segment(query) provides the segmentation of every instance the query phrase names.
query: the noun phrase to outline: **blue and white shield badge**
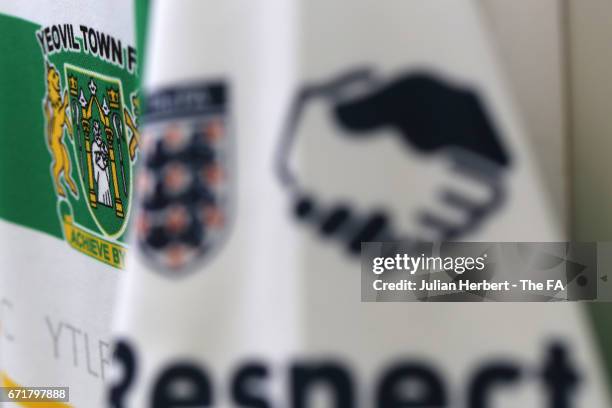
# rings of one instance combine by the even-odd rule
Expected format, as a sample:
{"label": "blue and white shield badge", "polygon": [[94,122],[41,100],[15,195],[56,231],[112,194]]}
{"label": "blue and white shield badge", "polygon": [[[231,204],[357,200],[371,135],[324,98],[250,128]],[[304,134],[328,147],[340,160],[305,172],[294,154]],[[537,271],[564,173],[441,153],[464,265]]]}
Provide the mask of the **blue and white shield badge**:
{"label": "blue and white shield badge", "polygon": [[164,89],[149,95],[146,100],[146,105],[143,138],[143,159],[137,177],[139,209],[136,221],[136,235],[143,261],[155,269],[179,276],[208,260],[219,248],[226,238],[231,211],[231,187],[233,183],[233,144],[229,128],[229,90],[225,82],[219,81],[199,85]]}

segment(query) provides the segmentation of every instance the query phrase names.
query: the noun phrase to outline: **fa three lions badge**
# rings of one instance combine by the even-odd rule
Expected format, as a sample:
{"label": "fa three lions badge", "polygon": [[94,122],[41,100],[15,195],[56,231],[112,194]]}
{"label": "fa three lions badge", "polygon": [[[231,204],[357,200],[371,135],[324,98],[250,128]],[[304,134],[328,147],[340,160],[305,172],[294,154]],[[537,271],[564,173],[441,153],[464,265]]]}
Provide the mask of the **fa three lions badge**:
{"label": "fa three lions badge", "polygon": [[143,145],[143,164],[138,173],[138,198],[139,206],[136,221],[136,236],[142,260],[154,269],[168,276],[182,276],[208,260],[221,246],[227,235],[232,205],[233,165],[233,146],[228,121],[230,92],[225,81],[210,81],[201,84],[158,90],[147,96]]}

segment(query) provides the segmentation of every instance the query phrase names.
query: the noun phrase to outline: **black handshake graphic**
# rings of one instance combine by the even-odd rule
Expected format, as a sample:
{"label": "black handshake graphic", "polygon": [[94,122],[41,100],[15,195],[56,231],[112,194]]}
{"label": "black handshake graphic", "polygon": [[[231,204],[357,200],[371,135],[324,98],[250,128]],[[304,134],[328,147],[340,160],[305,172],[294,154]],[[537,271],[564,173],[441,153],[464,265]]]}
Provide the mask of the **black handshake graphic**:
{"label": "black handshake graphic", "polygon": [[329,206],[321,205],[315,192],[305,191],[300,182],[300,177],[290,169],[289,161],[298,133],[303,137],[301,121],[307,106],[318,100],[326,103],[337,128],[349,131],[341,133],[356,142],[379,135],[376,131],[382,128],[395,128],[406,149],[426,157],[435,154],[445,155],[449,160],[455,173],[482,186],[490,192],[489,198],[482,202],[453,190],[443,191],[440,196],[443,204],[466,214],[461,223],[447,221],[426,208],[414,216],[421,225],[434,232],[437,239],[441,241],[456,239],[474,231],[503,204],[505,197],[502,175],[510,166],[512,160],[503,145],[501,137],[487,114],[486,108],[475,91],[453,85],[439,77],[423,72],[407,73],[387,81],[379,79],[371,69],[354,69],[327,82],[303,85],[293,102],[279,146],[276,165],[278,176],[292,198],[296,218],[313,227],[323,236],[342,242],[351,254],[359,254],[361,242],[372,241],[419,240],[414,231],[406,231],[397,225],[385,208],[374,209],[369,213],[358,213],[355,209],[358,203],[345,202]]}

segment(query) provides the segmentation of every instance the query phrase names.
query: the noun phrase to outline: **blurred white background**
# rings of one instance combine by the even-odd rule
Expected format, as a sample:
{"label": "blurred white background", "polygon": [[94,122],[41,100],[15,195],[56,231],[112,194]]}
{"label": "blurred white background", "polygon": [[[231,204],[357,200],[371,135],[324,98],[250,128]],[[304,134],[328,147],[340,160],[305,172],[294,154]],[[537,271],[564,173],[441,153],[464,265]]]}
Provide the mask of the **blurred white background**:
{"label": "blurred white background", "polygon": [[609,176],[612,172],[612,102],[612,2],[605,0],[546,0],[515,2],[500,0],[481,0],[484,12],[498,41],[500,56],[531,135],[534,150],[558,217],[577,240],[609,240],[612,235],[612,218],[609,214],[612,200],[612,190]]}
{"label": "blurred white background", "polygon": [[545,0],[512,2],[504,0],[481,0],[483,11],[497,42],[503,69],[511,82],[516,100],[532,140],[532,146],[542,173],[544,184],[551,197],[551,203],[561,224],[568,228],[569,202],[570,193],[569,178],[568,141],[567,98],[566,27],[565,9],[562,0]]}

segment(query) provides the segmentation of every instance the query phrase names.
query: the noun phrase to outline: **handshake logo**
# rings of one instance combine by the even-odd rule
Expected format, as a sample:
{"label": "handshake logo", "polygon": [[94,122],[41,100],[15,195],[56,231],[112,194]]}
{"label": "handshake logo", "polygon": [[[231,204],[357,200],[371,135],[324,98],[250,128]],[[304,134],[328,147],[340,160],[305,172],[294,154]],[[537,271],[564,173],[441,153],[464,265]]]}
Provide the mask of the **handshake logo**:
{"label": "handshake logo", "polygon": [[[324,236],[339,242],[354,254],[359,253],[363,241],[444,241],[456,239],[474,231],[503,204],[505,197],[503,177],[511,162],[499,135],[475,91],[457,86],[429,73],[405,73],[389,79],[381,79],[370,69],[360,69],[345,73],[327,82],[304,85],[296,96],[282,136],[277,158],[277,172],[293,201],[295,216]],[[325,119],[317,121],[308,120],[315,105]],[[302,161],[297,172],[295,161]],[[430,170],[433,161],[438,166]]]}

